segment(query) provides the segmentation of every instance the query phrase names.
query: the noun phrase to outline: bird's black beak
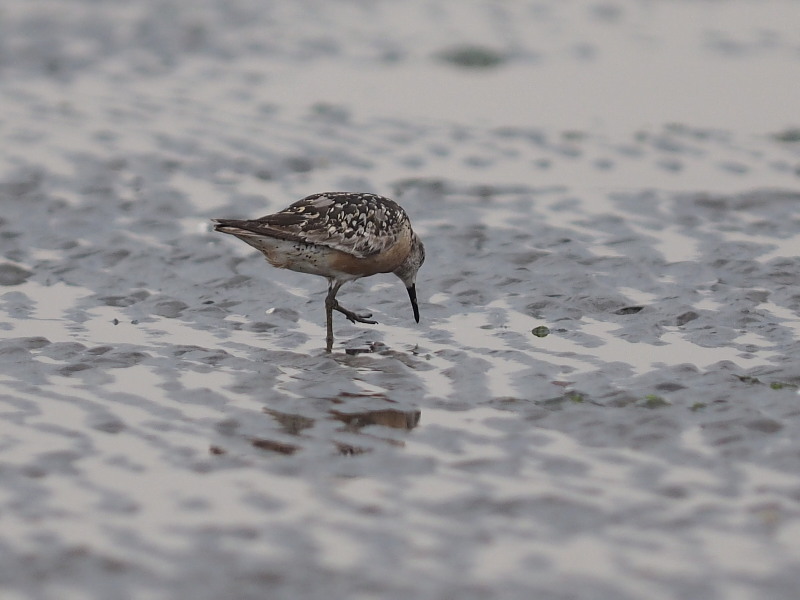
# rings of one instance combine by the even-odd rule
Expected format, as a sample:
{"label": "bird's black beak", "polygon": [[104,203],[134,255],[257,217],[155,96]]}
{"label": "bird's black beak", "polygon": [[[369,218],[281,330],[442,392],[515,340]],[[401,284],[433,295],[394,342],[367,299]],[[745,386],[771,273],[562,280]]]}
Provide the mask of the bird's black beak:
{"label": "bird's black beak", "polygon": [[412,305],[415,321],[419,324],[419,311],[416,294],[415,285],[411,285],[413,286],[407,287],[407,291]]}

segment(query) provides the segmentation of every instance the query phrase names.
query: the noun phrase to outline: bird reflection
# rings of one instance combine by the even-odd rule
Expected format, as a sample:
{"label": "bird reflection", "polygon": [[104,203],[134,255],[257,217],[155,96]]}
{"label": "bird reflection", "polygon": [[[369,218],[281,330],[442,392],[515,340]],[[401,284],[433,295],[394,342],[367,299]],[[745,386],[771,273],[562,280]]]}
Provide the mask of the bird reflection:
{"label": "bird reflection", "polygon": [[[381,409],[356,411],[352,412],[334,409],[328,411],[328,417],[345,425],[337,431],[351,433],[360,433],[374,440],[380,440],[393,445],[403,445],[402,441],[381,438],[379,432],[361,433],[363,428],[373,425],[409,431],[418,426],[421,416],[421,410],[403,410],[385,407]],[[304,415],[282,412],[266,407],[262,411],[273,418],[281,427],[284,433],[299,437],[311,437],[303,431],[313,429],[317,420]],[[250,439],[251,444],[256,448],[289,455],[302,449],[303,445],[259,437]],[[348,455],[362,453],[370,449],[331,439],[331,442],[340,453]],[[337,399],[340,404],[342,399]]]}
{"label": "bird reflection", "polygon": [[416,427],[420,421],[421,413],[419,410],[403,411],[392,409],[380,409],[382,410],[367,411],[351,413],[346,413],[333,410],[329,412],[333,417],[347,425],[349,430],[356,431],[368,425],[380,425],[398,429],[403,429],[410,430]]}

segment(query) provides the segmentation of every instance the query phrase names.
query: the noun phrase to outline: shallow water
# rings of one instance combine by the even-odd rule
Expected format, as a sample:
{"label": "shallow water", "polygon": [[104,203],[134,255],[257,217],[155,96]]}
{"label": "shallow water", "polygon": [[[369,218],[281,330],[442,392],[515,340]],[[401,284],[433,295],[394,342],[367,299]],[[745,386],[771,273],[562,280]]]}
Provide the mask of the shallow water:
{"label": "shallow water", "polygon": [[[471,3],[275,4],[207,1],[189,8],[180,3],[8,2],[0,16],[0,83],[3,100],[0,154],[0,586],[4,598],[609,598],[796,598],[798,559],[800,329],[797,104],[798,46],[789,3]],[[335,322],[337,348],[324,353],[324,280],[271,268],[245,245],[210,231],[210,217],[260,217],[314,191],[363,190],[391,195],[406,208],[428,251],[418,282],[422,322],[416,325],[400,282],[389,274],[350,284],[339,294],[343,305],[372,310],[379,326]]]}

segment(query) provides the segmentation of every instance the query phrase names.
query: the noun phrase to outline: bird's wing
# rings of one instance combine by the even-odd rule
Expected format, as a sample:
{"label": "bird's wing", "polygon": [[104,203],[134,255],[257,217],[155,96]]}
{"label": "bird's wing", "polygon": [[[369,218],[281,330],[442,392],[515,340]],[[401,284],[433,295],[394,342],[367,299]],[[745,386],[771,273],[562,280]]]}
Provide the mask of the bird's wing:
{"label": "bird's wing", "polygon": [[388,250],[396,241],[408,219],[403,210],[391,200],[371,194],[360,194],[336,192],[313,195],[296,202],[280,212],[263,217],[255,221],[248,221],[246,227],[238,226],[254,233],[329,247],[362,258],[372,256]]}

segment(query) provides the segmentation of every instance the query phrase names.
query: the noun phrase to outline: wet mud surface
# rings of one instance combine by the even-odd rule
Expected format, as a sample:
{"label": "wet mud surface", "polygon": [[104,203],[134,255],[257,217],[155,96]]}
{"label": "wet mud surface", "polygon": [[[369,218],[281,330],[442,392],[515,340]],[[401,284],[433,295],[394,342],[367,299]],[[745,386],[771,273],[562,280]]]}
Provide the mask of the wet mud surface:
{"label": "wet mud surface", "polygon": [[[800,367],[800,146],[790,111],[749,88],[715,112],[716,79],[697,92],[697,106],[681,105],[687,89],[633,114],[615,57],[634,47],[646,71],[693,62],[689,83],[729,72],[757,84],[773,72],[776,97],[798,69],[800,41],[774,1],[753,18],[750,4],[660,3],[412,3],[274,4],[203,1],[191,10],[180,3],[10,3],[0,14],[0,79],[4,108],[0,123],[0,585],[4,598],[422,598],[663,599],[796,598],[800,552]],[[403,205],[427,248],[417,283],[422,323],[416,325],[401,282],[389,274],[346,285],[338,297],[344,306],[372,311],[379,325],[354,325],[335,314],[336,347],[324,352],[324,279],[273,269],[252,249],[211,231],[211,217],[259,217],[325,189],[384,193]],[[596,73],[580,104],[570,92],[577,72]],[[516,87],[527,78],[540,90],[527,96]],[[565,110],[555,111],[560,86]]]}

